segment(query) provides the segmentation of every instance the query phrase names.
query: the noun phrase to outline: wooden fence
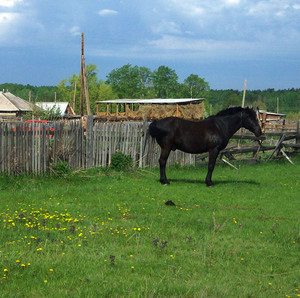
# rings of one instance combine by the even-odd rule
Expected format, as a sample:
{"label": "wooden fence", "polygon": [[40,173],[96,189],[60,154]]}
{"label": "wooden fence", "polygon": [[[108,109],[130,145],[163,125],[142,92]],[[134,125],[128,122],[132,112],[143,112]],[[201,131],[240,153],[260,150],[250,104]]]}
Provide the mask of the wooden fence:
{"label": "wooden fence", "polygon": [[[42,123],[25,124],[23,123],[0,123],[0,172],[11,174],[29,173],[40,174],[51,171],[53,165],[62,162],[67,162],[70,168],[79,169],[95,167],[106,167],[110,165],[114,153],[120,151],[127,155],[131,156],[135,166],[142,167],[153,167],[158,165],[159,152],[160,152],[159,146],[150,137],[145,148],[144,147],[146,132],[149,123],[143,122],[135,122],[93,123],[93,118],[88,118],[85,130],[81,121],[57,122],[54,125],[54,131],[49,130],[49,127]],[[170,153],[169,164],[173,164],[178,161],[183,165],[195,163],[195,156],[178,151]]]}
{"label": "wooden fence", "polygon": [[[160,149],[156,142],[150,137],[144,149],[145,137],[148,126],[148,122],[119,122],[93,123],[93,117],[87,119],[86,129],[84,129],[81,121],[57,122],[54,125],[54,131],[52,131],[43,123],[26,124],[22,123],[0,123],[0,172],[10,174],[30,173],[39,174],[50,172],[55,164],[62,162],[67,162],[70,167],[76,169],[81,169],[95,167],[106,167],[110,165],[114,153],[119,151],[131,156],[135,166],[142,167],[153,167],[158,165],[158,161]],[[255,141],[256,145],[239,146],[230,144],[222,153],[221,156],[245,152],[253,152],[253,154],[267,150],[274,150],[278,144],[275,143],[282,139],[281,137],[272,145],[260,147],[256,141],[257,140],[252,134],[238,133],[234,137],[234,139],[249,139]],[[168,165],[178,163],[181,165],[193,165],[206,158],[208,154],[197,155],[189,154],[177,150],[174,152],[172,151],[168,160]],[[272,134],[276,137],[284,135],[284,141],[290,140],[297,137],[296,127],[294,132],[278,133]],[[300,145],[295,142],[290,144],[296,151]],[[259,139],[264,140],[273,133],[267,133],[270,135],[265,134]],[[280,145],[280,149],[288,144],[282,141]]]}

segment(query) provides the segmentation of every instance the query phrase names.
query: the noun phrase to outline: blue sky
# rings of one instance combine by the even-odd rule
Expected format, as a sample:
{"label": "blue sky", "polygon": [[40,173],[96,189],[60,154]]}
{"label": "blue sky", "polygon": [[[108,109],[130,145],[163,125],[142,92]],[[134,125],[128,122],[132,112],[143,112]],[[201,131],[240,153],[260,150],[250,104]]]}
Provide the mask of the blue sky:
{"label": "blue sky", "polygon": [[80,63],[81,32],[85,33],[85,53],[86,63],[95,63],[98,67],[98,78],[104,80],[109,72],[128,63],[135,65],[148,67],[153,71],[161,65],[168,66],[176,71],[181,82],[192,73],[204,78],[213,89],[242,89],[247,78],[247,89],[268,89],[300,88],[300,1],[290,0],[213,0],[209,1],[195,0],[62,0],[0,0],[0,84],[5,82],[36,85],[57,85],[61,79],[71,77],[73,73],[79,74]]}

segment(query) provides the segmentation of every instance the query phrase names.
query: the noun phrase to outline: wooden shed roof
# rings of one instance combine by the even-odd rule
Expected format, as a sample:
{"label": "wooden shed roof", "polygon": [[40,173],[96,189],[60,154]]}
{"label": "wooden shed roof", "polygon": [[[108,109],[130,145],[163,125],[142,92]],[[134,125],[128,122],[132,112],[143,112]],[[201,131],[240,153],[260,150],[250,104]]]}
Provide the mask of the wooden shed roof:
{"label": "wooden shed roof", "polygon": [[9,92],[0,92],[0,112],[9,113],[24,112],[28,112],[33,110],[32,105],[28,102],[21,98],[16,96]]}
{"label": "wooden shed roof", "polygon": [[179,104],[196,102],[200,102],[204,100],[204,98],[196,98],[198,99],[192,98],[182,98],[180,99],[120,99],[103,101],[99,101],[96,103],[113,103],[118,104],[127,103],[132,104],[130,103],[149,104]]}

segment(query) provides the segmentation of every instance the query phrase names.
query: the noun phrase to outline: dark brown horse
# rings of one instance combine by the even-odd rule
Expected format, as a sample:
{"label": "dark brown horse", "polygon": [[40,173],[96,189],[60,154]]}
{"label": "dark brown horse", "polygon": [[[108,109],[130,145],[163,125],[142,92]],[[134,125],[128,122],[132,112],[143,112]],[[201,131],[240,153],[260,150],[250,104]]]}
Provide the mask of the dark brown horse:
{"label": "dark brown horse", "polygon": [[152,137],[156,139],[161,148],[161,154],[159,159],[160,171],[160,182],[163,184],[169,184],[165,169],[167,160],[171,150],[175,151],[177,149],[189,153],[198,153],[209,152],[209,158],[208,171],[205,182],[207,186],[214,186],[211,179],[218,153],[225,148],[233,134],[238,131],[241,127],[248,129],[258,138],[262,133],[257,117],[257,109],[249,108],[233,107],[222,111],[213,116],[211,116],[204,120],[196,121],[185,120],[180,118],[172,117],[165,118],[151,123],[149,127],[149,132]]}

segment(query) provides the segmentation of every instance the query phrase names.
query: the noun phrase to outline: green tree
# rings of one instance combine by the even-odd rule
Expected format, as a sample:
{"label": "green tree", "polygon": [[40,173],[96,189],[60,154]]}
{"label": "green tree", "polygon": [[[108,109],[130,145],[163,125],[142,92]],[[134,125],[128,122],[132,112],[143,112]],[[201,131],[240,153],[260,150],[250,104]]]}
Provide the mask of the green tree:
{"label": "green tree", "polygon": [[241,106],[241,101],[240,97],[236,94],[234,94],[236,93],[232,94],[226,99],[225,100],[223,103],[223,109],[225,109],[229,107],[230,106]]}
{"label": "green tree", "polygon": [[99,95],[98,99],[99,101],[112,100],[117,98],[117,96],[113,91],[111,86],[105,83],[105,81],[101,81],[100,80],[98,89],[99,87],[98,95]]}
{"label": "green tree", "polygon": [[144,97],[146,92],[149,87],[150,82],[151,78],[151,72],[148,68],[144,67],[132,66],[131,64],[127,64],[119,68],[112,70],[107,76],[106,84],[111,85],[112,89],[117,95],[120,98],[140,98]]}
{"label": "green tree", "polygon": [[192,98],[203,97],[207,97],[210,89],[209,85],[204,79],[199,77],[198,75],[192,74],[184,80],[184,85],[186,86],[186,90],[188,95],[188,97]]}
{"label": "green tree", "polygon": [[157,70],[153,72],[153,86],[157,97],[164,98],[172,97],[176,97],[176,91],[178,88],[178,76],[174,70],[166,66],[160,66]]}
{"label": "green tree", "polygon": [[266,105],[265,103],[260,100],[257,100],[253,102],[252,105],[259,108],[259,110],[267,110]]}
{"label": "green tree", "polygon": [[[80,96],[81,84],[80,75],[73,74],[70,79],[63,79],[59,82],[58,87],[60,95],[57,101],[68,101],[73,107],[73,103],[75,88],[75,82],[76,84],[76,99],[75,112],[78,113],[80,112],[80,103],[81,99]],[[90,105],[92,113],[96,113],[96,101],[98,100],[99,92],[99,85],[97,75],[97,66],[94,64],[89,64],[85,66],[86,71],[87,81],[89,95]],[[84,109],[86,113],[85,98],[84,100]]]}

